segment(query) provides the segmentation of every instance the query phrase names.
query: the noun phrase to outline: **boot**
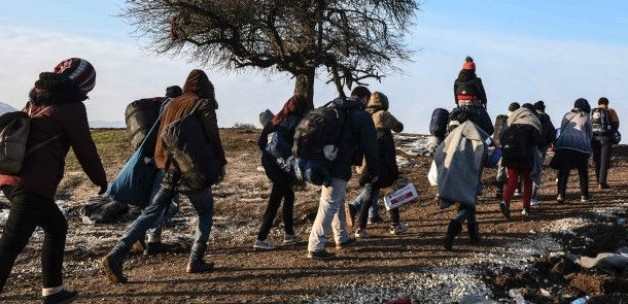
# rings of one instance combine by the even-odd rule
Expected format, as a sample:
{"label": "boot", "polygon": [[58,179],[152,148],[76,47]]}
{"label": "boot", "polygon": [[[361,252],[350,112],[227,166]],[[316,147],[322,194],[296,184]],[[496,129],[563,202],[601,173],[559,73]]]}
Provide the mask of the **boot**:
{"label": "boot", "polygon": [[472,222],[474,223],[468,222],[467,224],[469,236],[472,243],[475,244],[479,243],[480,241],[479,229],[478,224],[477,222]]}
{"label": "boot", "polygon": [[207,245],[203,244],[195,243],[192,247],[190,258],[186,268],[187,273],[204,273],[214,270],[214,263],[208,263],[204,262],[203,258],[205,254],[207,249]]}
{"label": "boot", "polygon": [[123,261],[115,256],[112,252],[110,254],[104,257],[101,263],[103,271],[109,280],[112,284],[123,284],[128,282],[127,277],[123,273]]}
{"label": "boot", "polygon": [[453,246],[453,242],[456,236],[457,235],[461,232],[462,228],[462,227],[461,223],[456,221],[452,220],[449,224],[444,246],[446,250],[451,251]]}

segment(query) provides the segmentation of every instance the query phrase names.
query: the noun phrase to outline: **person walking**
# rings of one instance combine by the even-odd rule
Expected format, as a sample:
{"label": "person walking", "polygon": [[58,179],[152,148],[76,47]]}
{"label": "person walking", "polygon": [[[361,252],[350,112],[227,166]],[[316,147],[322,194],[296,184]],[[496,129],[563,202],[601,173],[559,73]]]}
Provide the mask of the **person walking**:
{"label": "person walking", "polygon": [[[258,145],[262,153],[262,165],[268,177],[272,183],[272,188],[267,207],[254,245],[254,249],[265,250],[271,250],[275,248],[267,239],[280,205],[283,203],[284,245],[294,245],[297,241],[294,230],[293,217],[293,211],[295,196],[293,189],[295,178],[285,166],[286,159],[290,157],[292,153],[291,149],[296,127],[301,120],[309,111],[313,109],[313,105],[308,99],[301,95],[293,95],[284,105],[282,109],[264,128],[258,140]],[[268,148],[274,141],[274,145],[285,147],[284,151],[278,151],[281,155],[273,155]]]}
{"label": "person walking", "polygon": [[503,193],[503,200],[500,204],[500,209],[506,218],[510,220],[510,203],[516,189],[521,179],[523,186],[523,208],[521,214],[524,219],[528,216],[530,208],[530,201],[532,190],[532,184],[531,173],[534,167],[535,159],[538,148],[543,142],[541,134],[542,130],[542,126],[540,121],[536,115],[532,104],[525,104],[519,109],[513,112],[508,121],[508,126],[502,135],[500,140],[502,147],[502,166],[506,167],[507,175],[507,181]]}
{"label": "person walking", "polygon": [[[167,150],[163,140],[158,140],[155,149],[154,155],[156,166],[165,173],[159,190],[148,207],[143,210],[141,215],[133,222],[122,237],[107,256],[102,261],[102,267],[107,277],[111,283],[126,283],[128,279],[123,273],[123,265],[133,244],[143,236],[149,228],[154,227],[161,215],[178,193],[188,197],[198,215],[198,220],[190,255],[186,269],[187,273],[203,273],[213,270],[213,263],[208,263],[204,261],[213,220],[213,197],[211,189],[211,178],[203,179],[200,185],[195,182],[193,186],[189,178],[183,179],[185,172],[180,169],[184,164],[175,163],[172,167],[173,157]],[[200,70],[192,70],[184,84],[183,95],[171,101],[164,111],[160,119],[159,137],[163,139],[170,124],[175,123],[191,115],[197,119],[202,126],[203,135],[212,152],[214,162],[217,172],[217,183],[225,177],[225,167],[227,163],[219,134],[216,116],[218,105],[215,99],[214,87],[204,72]],[[179,129],[191,132],[189,129]]]}
{"label": "person walking", "polygon": [[55,67],[54,72],[41,73],[29,95],[30,99],[23,111],[27,113],[31,119],[31,124],[27,147],[31,152],[26,155],[19,176],[0,175],[0,184],[9,194],[8,198],[11,202],[10,212],[0,242],[0,292],[4,288],[17,256],[26,246],[36,227],[41,227],[44,232],[41,264],[43,281],[42,300],[43,304],[70,303],[77,297],[77,292],[66,290],[63,284],[63,261],[68,225],[66,219],[54,200],[58,186],[63,176],[66,157],[71,146],[79,162],[91,181],[100,188],[99,195],[107,190],[107,178],[97,150],[91,136],[84,102],[95,86],[96,72],[94,68],[88,61],[78,58],[72,58],[63,61]]}
{"label": "person walking", "polygon": [[543,101],[539,101],[534,104],[534,109],[542,125],[542,143],[539,147],[539,152],[537,160],[535,162],[535,168],[532,172],[536,173],[532,176],[533,180],[533,187],[531,201],[531,207],[538,206],[541,202],[538,195],[538,192],[542,185],[542,181],[544,165],[548,149],[551,147],[556,139],[556,129],[549,115],[545,111],[546,107]]}
{"label": "person walking", "polygon": [[476,65],[472,57],[466,57],[463,67],[454,83],[454,92],[455,102],[457,106],[465,106],[469,105],[480,106],[487,108],[487,97],[481,78],[477,77],[476,72]]}
{"label": "person walking", "polygon": [[620,123],[619,118],[615,110],[609,107],[609,100],[605,97],[601,97],[598,102],[598,107],[592,111],[592,119],[593,139],[592,144],[593,158],[595,165],[596,180],[600,190],[609,188],[607,177],[610,166],[613,144],[619,144],[616,141],[616,135],[618,131]]}
{"label": "person walking", "polygon": [[[383,188],[390,187],[399,178],[399,171],[396,160],[396,150],[392,131],[398,133],[403,131],[403,124],[396,119],[389,111],[389,101],[387,96],[379,92],[373,92],[370,97],[366,107],[366,110],[371,116],[377,131],[377,142],[379,154],[378,171],[380,173],[378,181],[373,184],[368,184],[363,187],[361,193],[349,206],[349,211],[350,217],[355,233],[355,238],[368,238],[368,233],[366,227],[370,209],[378,203],[380,191]],[[398,208],[389,210],[391,221],[390,233],[394,235],[404,234],[407,230],[407,226],[400,222],[400,213]],[[366,172],[369,170],[366,165],[360,169],[360,172]],[[353,224],[356,215],[358,216],[357,225]]]}
{"label": "person walking", "polygon": [[592,152],[591,144],[592,140],[592,126],[590,116],[591,108],[587,100],[583,98],[580,98],[575,101],[573,109],[565,114],[562,120],[560,134],[555,143],[555,155],[551,165],[553,168],[558,170],[558,182],[557,186],[558,190],[557,203],[563,203],[566,198],[566,192],[569,176],[571,169],[577,169],[579,174],[580,182],[581,202],[586,202],[590,199],[588,185],[588,161]]}
{"label": "person walking", "polygon": [[325,248],[327,234],[332,232],[337,248],[344,248],[355,241],[349,237],[344,208],[344,204],[348,182],[352,175],[351,168],[359,160],[365,159],[368,170],[360,176],[360,186],[377,182],[378,177],[377,166],[378,157],[377,136],[373,121],[368,113],[364,109],[364,105],[368,102],[371,92],[365,87],[360,86],[355,88],[349,98],[340,98],[335,101],[345,110],[347,116],[343,124],[341,137],[337,149],[337,156],[331,168],[331,183],[322,186],[318,211],[311,230],[308,243],[308,257],[312,259],[323,259],[333,257]]}

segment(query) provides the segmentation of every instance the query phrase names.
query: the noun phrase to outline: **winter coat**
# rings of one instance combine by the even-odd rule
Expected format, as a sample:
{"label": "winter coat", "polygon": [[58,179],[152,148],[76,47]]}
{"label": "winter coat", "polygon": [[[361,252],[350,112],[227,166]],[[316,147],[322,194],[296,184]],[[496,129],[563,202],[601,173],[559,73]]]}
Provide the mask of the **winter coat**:
{"label": "winter coat", "polygon": [[473,123],[468,120],[450,132],[446,139],[437,149],[434,156],[434,160],[437,171],[438,191],[441,202],[447,206],[457,202],[461,204],[470,205],[475,205],[481,182],[481,176],[488,152],[487,140],[490,136]]}
{"label": "winter coat", "polygon": [[[224,167],[227,163],[222,145],[215,111],[218,109],[218,105],[214,97],[213,86],[204,72],[200,70],[193,70],[189,75],[186,81],[183,91],[183,95],[174,99],[166,106],[161,117],[159,133],[158,138],[161,138],[169,124],[182,118],[188,114],[198,102],[202,104],[197,108],[196,116],[201,120],[208,142],[212,144],[214,148],[214,154],[218,163],[218,168]],[[156,144],[154,153],[156,166],[160,169],[165,169],[168,156],[166,149],[162,141],[158,140]]]}
{"label": "winter coat", "polygon": [[450,114],[450,122],[454,120],[456,121],[463,122],[467,120],[471,120],[473,122],[480,128],[485,132],[490,135],[494,134],[494,129],[493,124],[489,115],[484,107],[480,106],[462,106],[453,109]]}
{"label": "winter coat", "polygon": [[592,152],[591,144],[592,136],[592,125],[589,113],[575,109],[565,114],[561,124],[560,134],[555,143],[556,150],[571,150],[586,154],[591,154]]}
{"label": "winter coat", "polygon": [[31,128],[27,145],[27,149],[56,136],[60,135],[60,138],[51,142],[27,156],[24,161],[22,170],[18,176],[0,175],[0,185],[14,185],[26,192],[34,193],[49,199],[54,199],[59,184],[64,176],[65,160],[71,146],[81,166],[93,183],[102,187],[106,187],[107,179],[102,163],[90,132],[85,105],[81,102],[60,103],[44,106],[35,105],[29,102],[23,111],[32,113]]}
{"label": "winter coat", "polygon": [[[403,130],[403,124],[396,119],[388,110],[389,106],[388,98],[385,95],[375,91],[371,96],[367,105],[366,111],[371,114],[377,133],[377,144],[379,152],[379,161],[377,162],[379,174],[379,178],[375,186],[382,188],[391,186],[399,177],[399,172],[396,159],[396,150],[393,136],[391,131],[398,133]],[[364,163],[361,172],[367,172],[368,170],[366,163]]]}
{"label": "winter coat", "polygon": [[[534,167],[535,161],[535,155],[538,151],[538,147],[544,143],[541,133],[543,129],[541,122],[536,113],[524,108],[520,108],[512,113],[508,119],[508,126],[502,135],[500,141],[502,145],[502,166],[512,168],[516,168],[529,169]],[[516,148],[513,150],[507,148],[510,146]]]}
{"label": "winter coat", "polygon": [[542,150],[546,150],[556,139],[556,129],[552,122],[550,116],[543,112],[537,112],[537,115],[541,123],[542,127],[542,131],[543,143],[538,147]]}
{"label": "winter coat", "polygon": [[485,108],[487,104],[487,98],[486,94],[481,78],[477,77],[468,80],[456,79],[454,83],[454,94],[456,106],[460,104],[460,100],[458,95],[458,91],[460,86],[464,85],[470,88],[475,92],[471,93],[477,98],[478,105],[483,105]]}
{"label": "winter coat", "polygon": [[331,177],[349,181],[352,175],[351,167],[354,165],[361,165],[363,159],[365,159],[368,171],[363,173],[373,177],[379,176],[378,166],[371,166],[378,162],[378,154],[377,134],[373,120],[370,114],[364,110],[364,106],[362,102],[353,98],[348,98],[341,101],[340,99],[336,101],[345,103],[344,107],[349,108],[347,111],[348,115],[344,124],[340,142],[338,146],[338,155],[332,166]]}
{"label": "winter coat", "polygon": [[275,157],[266,151],[266,149],[268,142],[268,135],[274,132],[283,132],[284,138],[289,146],[292,147],[297,124],[303,117],[296,115],[291,115],[284,121],[286,122],[279,125],[275,125],[272,123],[268,123],[263,129],[257,142],[259,148],[262,154],[261,162],[267,176],[274,183],[279,183],[286,184],[294,182],[294,177],[289,174],[280,167]]}

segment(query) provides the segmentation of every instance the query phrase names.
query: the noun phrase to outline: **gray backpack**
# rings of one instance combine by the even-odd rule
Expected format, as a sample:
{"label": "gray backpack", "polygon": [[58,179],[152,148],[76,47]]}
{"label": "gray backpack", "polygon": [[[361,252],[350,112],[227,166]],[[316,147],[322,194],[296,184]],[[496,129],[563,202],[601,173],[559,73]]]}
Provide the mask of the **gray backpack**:
{"label": "gray backpack", "polygon": [[36,151],[60,137],[60,135],[50,138],[45,141],[34,146],[27,150],[27,145],[31,127],[31,118],[26,112],[19,111],[6,113],[0,116],[0,173],[12,175],[16,175],[20,173],[24,161],[27,156]]}

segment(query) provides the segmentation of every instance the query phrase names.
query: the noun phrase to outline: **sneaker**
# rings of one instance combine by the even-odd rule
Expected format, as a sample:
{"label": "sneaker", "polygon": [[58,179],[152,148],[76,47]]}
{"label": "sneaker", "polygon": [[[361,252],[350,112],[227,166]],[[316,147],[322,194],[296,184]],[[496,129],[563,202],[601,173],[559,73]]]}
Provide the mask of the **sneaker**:
{"label": "sneaker", "polygon": [[375,215],[375,216],[369,218],[368,223],[371,224],[375,224],[382,223],[383,221],[383,220],[379,215]]}
{"label": "sneaker", "polygon": [[64,290],[61,291],[52,295],[42,297],[42,303],[45,304],[68,304],[73,302],[78,297],[78,293],[74,291],[68,291],[64,289]]}
{"label": "sneaker", "polygon": [[609,189],[611,187],[607,184],[605,183],[603,184],[599,184],[598,189],[601,190]]}
{"label": "sneaker", "polygon": [[298,243],[298,240],[295,235],[291,234],[285,234],[284,236],[283,245],[294,245]]}
{"label": "sneaker", "polygon": [[562,195],[558,195],[556,200],[558,204],[563,204],[565,200],[563,196]]}
{"label": "sneaker", "polygon": [[366,229],[358,229],[355,233],[355,238],[358,239],[364,239],[368,238],[368,233]]}
{"label": "sneaker", "polygon": [[582,203],[586,203],[589,202],[589,197],[587,196],[583,196],[585,195],[581,196],[580,202]]}
{"label": "sneaker", "polygon": [[531,198],[530,205],[532,207],[537,207],[541,205],[541,201],[535,198],[533,198],[532,200]]}
{"label": "sneaker", "polygon": [[307,257],[310,259],[317,260],[322,260],[329,259],[335,257],[335,254],[329,252],[323,249],[323,250],[312,252],[308,252],[308,253]]}
{"label": "sneaker", "polygon": [[398,225],[394,225],[390,227],[389,233],[392,235],[401,235],[407,232],[408,230],[407,225],[401,223]]}
{"label": "sneaker", "polygon": [[338,249],[342,249],[350,246],[355,243],[356,240],[354,239],[349,238],[349,239],[345,241],[340,243],[336,243],[336,248]]}
{"label": "sneaker", "polygon": [[521,196],[521,192],[518,190],[516,190],[513,195],[516,197],[517,197]]}
{"label": "sneaker", "polygon": [[502,201],[499,206],[501,211],[505,218],[509,220],[511,219],[510,212],[509,208],[506,206],[505,202]]}
{"label": "sneaker", "polygon": [[106,255],[101,262],[102,269],[109,280],[112,284],[123,284],[128,282],[127,277],[123,273],[122,264],[116,261],[111,255]]}
{"label": "sneaker", "polygon": [[273,250],[274,248],[274,247],[269,241],[265,240],[256,240],[253,247],[256,250]]}
{"label": "sneaker", "polygon": [[192,274],[205,273],[213,271],[214,267],[214,263],[207,263],[202,260],[195,260],[188,263],[186,268],[186,272]]}
{"label": "sneaker", "polygon": [[521,212],[521,214],[524,219],[528,217],[529,216],[529,212],[527,208],[524,208]]}

